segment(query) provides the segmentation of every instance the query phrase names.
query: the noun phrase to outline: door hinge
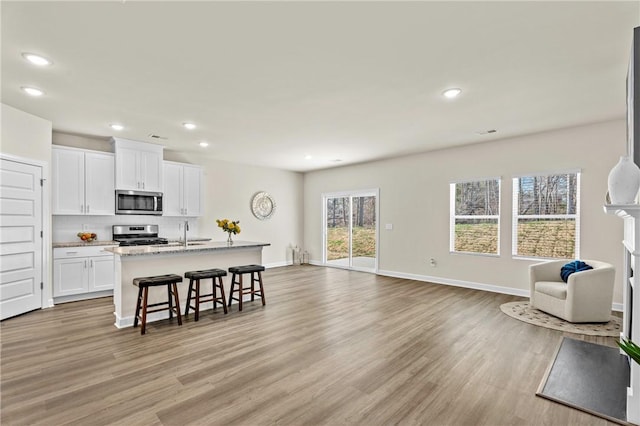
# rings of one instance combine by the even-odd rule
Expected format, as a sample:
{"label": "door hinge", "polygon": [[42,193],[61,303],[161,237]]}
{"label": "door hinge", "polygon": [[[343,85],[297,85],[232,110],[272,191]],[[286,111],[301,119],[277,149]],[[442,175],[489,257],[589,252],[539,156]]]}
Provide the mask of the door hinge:
{"label": "door hinge", "polygon": [[41,229],[40,233],[40,237],[43,238],[43,232]]}
{"label": "door hinge", "polygon": [[40,182],[41,187],[43,187],[45,179],[43,177],[42,179],[41,177]]}
{"label": "door hinge", "polygon": [[43,290],[43,282],[41,282],[40,285],[40,289]]}

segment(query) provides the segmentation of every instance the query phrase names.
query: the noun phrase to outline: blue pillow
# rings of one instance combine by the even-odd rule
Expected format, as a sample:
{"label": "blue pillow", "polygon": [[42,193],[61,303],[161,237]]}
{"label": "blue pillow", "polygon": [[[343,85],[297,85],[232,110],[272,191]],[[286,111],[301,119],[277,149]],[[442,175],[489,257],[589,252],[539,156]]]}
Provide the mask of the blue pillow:
{"label": "blue pillow", "polygon": [[563,281],[567,283],[569,276],[573,273],[593,269],[591,266],[579,260],[575,260],[566,264],[562,266],[560,275]]}

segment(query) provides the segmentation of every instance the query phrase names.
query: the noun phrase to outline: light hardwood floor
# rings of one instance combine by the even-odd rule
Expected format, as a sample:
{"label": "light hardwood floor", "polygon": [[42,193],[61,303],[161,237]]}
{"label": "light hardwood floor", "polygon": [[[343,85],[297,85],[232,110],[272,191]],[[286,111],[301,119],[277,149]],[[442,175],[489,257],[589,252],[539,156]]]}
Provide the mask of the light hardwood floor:
{"label": "light hardwood floor", "polygon": [[[500,304],[519,298],[504,295],[322,267],[296,266],[267,270],[264,274],[267,305],[248,303],[240,314],[235,305],[230,313],[204,311],[196,324],[191,314],[182,327],[163,321],[150,324],[146,335],[133,328],[119,330],[114,327],[113,306],[110,298],[64,304],[4,321],[1,325],[1,421],[3,426],[28,424],[127,425],[235,424],[242,425],[280,424],[289,425],[341,424],[510,425],[606,425],[606,421],[535,396],[535,392],[564,333],[530,325],[508,317],[499,310]],[[592,338],[588,341],[614,346],[613,338]]]}

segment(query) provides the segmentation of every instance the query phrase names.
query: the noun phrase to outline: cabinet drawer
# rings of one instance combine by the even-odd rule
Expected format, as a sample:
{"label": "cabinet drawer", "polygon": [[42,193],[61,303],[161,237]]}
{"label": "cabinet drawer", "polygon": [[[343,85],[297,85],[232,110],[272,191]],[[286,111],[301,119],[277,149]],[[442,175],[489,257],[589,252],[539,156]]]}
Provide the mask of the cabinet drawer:
{"label": "cabinet drawer", "polygon": [[75,247],[57,248],[53,249],[53,259],[60,259],[80,257],[107,256],[113,256],[113,253],[104,250],[105,248],[110,247],[116,247],[114,246],[87,246],[83,247]]}

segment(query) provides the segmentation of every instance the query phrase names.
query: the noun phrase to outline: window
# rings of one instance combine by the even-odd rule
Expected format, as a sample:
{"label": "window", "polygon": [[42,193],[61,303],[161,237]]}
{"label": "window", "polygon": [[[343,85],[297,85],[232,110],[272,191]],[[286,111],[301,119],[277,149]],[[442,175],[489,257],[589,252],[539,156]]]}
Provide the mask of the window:
{"label": "window", "polygon": [[500,179],[495,177],[490,179],[454,183],[450,184],[450,252],[474,253],[499,255],[499,219],[500,197]]}
{"label": "window", "polygon": [[513,237],[512,252],[514,256],[551,258],[579,258],[579,192],[580,172],[575,172],[554,174],[518,177],[513,179]]}

